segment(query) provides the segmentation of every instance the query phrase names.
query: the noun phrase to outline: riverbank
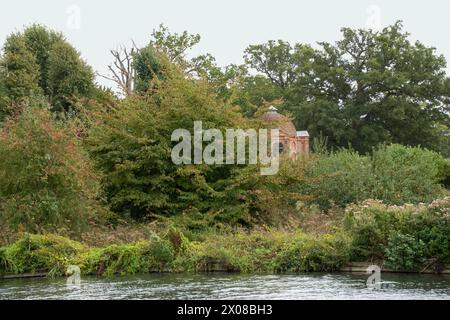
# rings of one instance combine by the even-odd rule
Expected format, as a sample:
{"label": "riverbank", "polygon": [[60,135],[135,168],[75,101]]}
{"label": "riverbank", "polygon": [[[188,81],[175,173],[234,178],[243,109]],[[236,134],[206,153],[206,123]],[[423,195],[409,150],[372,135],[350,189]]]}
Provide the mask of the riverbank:
{"label": "riverbank", "polygon": [[215,236],[204,242],[190,241],[175,232],[166,238],[155,238],[151,240],[121,245],[113,245],[102,248],[89,247],[80,243],[56,235],[26,235],[14,244],[0,249],[0,279],[55,277],[65,276],[65,271],[70,264],[79,266],[84,276],[106,277],[156,273],[219,273],[272,274],[316,272],[336,273],[340,272],[353,273],[366,273],[367,268],[372,264],[380,265],[383,273],[450,274],[450,266],[446,265],[437,267],[432,263],[428,263],[425,268],[412,270],[394,269],[386,267],[384,261],[358,262],[351,262],[351,240],[346,234],[307,235],[299,233],[260,232],[252,234],[239,234],[232,236]]}
{"label": "riverbank", "polygon": [[[427,269],[420,271],[395,270],[387,268],[382,267],[380,271],[384,274],[419,274],[430,275],[434,274],[445,275],[450,276],[450,264],[444,267],[446,268],[437,273],[432,269]],[[374,263],[370,262],[351,262],[346,265],[332,274],[340,273],[361,274],[367,274],[367,269]],[[26,279],[39,278],[46,278],[50,275],[47,273],[26,273],[24,274],[14,274],[0,275],[0,280]],[[226,266],[221,266],[219,261],[214,264],[215,267],[210,269],[207,271],[202,271],[196,273],[201,274],[208,274],[233,273],[237,272],[229,272]],[[164,274],[173,273],[169,270],[161,270],[157,272],[150,272],[149,274],[153,273],[157,273]]]}
{"label": "riverbank", "polygon": [[[341,216],[335,216],[324,229],[325,215],[314,215],[314,220],[323,228],[303,227],[287,230],[266,228],[238,229],[213,229],[194,232],[172,224],[143,233],[138,233],[135,240],[118,243],[95,245],[52,234],[36,235],[24,233],[13,243],[0,248],[0,274],[23,274],[44,273],[51,277],[64,275],[68,265],[78,265],[83,275],[103,276],[145,274],[155,272],[192,273],[222,271],[252,274],[261,273],[268,274],[352,271],[351,262],[368,262],[382,266],[386,270],[398,272],[439,273],[446,272],[450,263],[450,198],[446,197],[427,204],[395,206],[386,205],[379,201],[369,200],[357,205],[348,206]],[[113,239],[115,230],[111,229],[109,237]],[[98,234],[99,239],[106,236]]]}
{"label": "riverbank", "polygon": [[0,250],[0,273],[7,274],[46,273],[50,276],[62,276],[68,265],[78,265],[83,275],[106,276],[140,274],[155,272],[208,272],[219,271],[249,273],[319,272],[330,272],[337,271],[348,262],[349,257],[350,239],[344,234],[307,235],[299,232],[287,233],[272,231],[209,236],[205,241],[192,241],[176,230],[172,229],[167,234],[144,241],[120,245],[112,245],[101,248],[92,247],[55,235],[26,235],[16,242]]}

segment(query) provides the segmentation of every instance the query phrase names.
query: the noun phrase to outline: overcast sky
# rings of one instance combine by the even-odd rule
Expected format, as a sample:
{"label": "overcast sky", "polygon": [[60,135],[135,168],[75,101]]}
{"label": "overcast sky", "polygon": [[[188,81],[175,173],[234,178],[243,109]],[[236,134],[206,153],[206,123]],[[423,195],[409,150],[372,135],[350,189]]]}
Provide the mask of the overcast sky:
{"label": "overcast sky", "polygon": [[[163,22],[172,32],[181,32],[186,29],[191,33],[199,33],[203,38],[192,54],[209,52],[215,56],[219,64],[241,63],[244,49],[250,44],[261,43],[271,39],[281,39],[289,41],[314,44],[318,41],[334,42],[340,38],[340,27],[369,27],[377,28],[391,24],[397,20],[403,20],[405,28],[411,35],[412,40],[419,40],[429,46],[433,46],[450,61],[450,43],[449,39],[450,23],[450,0],[429,0],[425,1],[403,0],[314,0],[310,1],[292,0],[162,0],[158,1],[146,0],[57,0],[14,0],[3,2],[0,11],[0,44],[11,32],[21,30],[24,26],[34,23],[42,23],[49,27],[63,32],[68,40],[81,52],[83,56],[96,71],[107,74],[107,66],[111,61],[109,50],[123,44],[130,44],[133,38],[138,45],[146,45],[153,29]],[[100,84],[113,85],[105,80],[99,79]]]}

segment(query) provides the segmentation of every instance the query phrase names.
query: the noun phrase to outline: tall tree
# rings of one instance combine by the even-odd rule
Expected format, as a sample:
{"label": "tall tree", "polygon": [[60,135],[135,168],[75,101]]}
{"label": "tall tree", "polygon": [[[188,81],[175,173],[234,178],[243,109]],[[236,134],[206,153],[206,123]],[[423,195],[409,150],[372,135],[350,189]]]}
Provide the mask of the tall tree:
{"label": "tall tree", "polygon": [[92,70],[80,57],[79,53],[69,44],[65,42],[58,42],[53,45],[48,60],[48,72],[47,76],[48,82],[48,87],[47,91],[50,98],[54,111],[70,113],[74,111],[73,99],[77,97],[88,97],[92,93],[94,86],[94,74]]}
{"label": "tall tree", "polygon": [[298,62],[296,58],[295,52],[297,48],[293,48],[289,43],[281,40],[275,41],[271,40],[265,44],[257,45],[252,45],[247,48],[244,56],[246,64],[257,71],[264,74],[275,84],[283,89],[286,89],[296,81],[298,75],[297,71],[298,67]]}
{"label": "tall tree", "polygon": [[160,24],[159,29],[155,29],[152,34],[152,38],[149,44],[156,49],[166,54],[171,62],[181,65],[185,64],[187,60],[186,56],[187,52],[200,42],[201,38],[199,34],[190,34],[186,31],[180,34],[170,32],[168,28],[164,24]]}
{"label": "tall tree", "polygon": [[343,38],[334,44],[319,42],[320,48],[316,50],[304,45],[291,46],[282,42],[270,42],[266,45],[252,46],[247,50],[247,62],[249,66],[266,75],[269,80],[281,89],[286,109],[292,113],[299,128],[308,129],[313,136],[322,133],[329,137],[329,142],[334,146],[345,146],[351,145],[359,151],[366,152],[376,145],[383,142],[392,142],[410,145],[420,145],[442,152],[443,139],[448,139],[441,130],[449,125],[449,115],[450,81],[445,72],[446,62],[444,57],[436,54],[435,49],[427,47],[420,42],[410,43],[409,34],[403,31],[401,21],[378,32],[342,28]]}
{"label": "tall tree", "polygon": [[80,53],[75,50],[64,38],[61,34],[39,25],[33,25],[26,28],[23,32],[10,35],[7,39],[3,49],[4,54],[0,62],[2,69],[0,76],[0,82],[6,90],[6,98],[13,101],[18,99],[19,90],[21,95],[29,96],[39,92],[45,95],[53,107],[54,111],[68,113],[75,108],[74,98],[89,96],[95,87],[94,80],[94,74],[92,70],[81,57]]}

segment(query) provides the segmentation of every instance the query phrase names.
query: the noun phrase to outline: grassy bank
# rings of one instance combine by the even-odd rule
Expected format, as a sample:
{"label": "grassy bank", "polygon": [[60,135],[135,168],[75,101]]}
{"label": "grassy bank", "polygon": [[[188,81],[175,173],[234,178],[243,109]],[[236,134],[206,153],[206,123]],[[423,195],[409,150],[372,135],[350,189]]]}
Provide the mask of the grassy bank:
{"label": "grassy bank", "polygon": [[128,244],[112,245],[101,248],[89,247],[80,243],[55,235],[25,235],[12,245],[2,248],[0,252],[0,273],[23,273],[46,272],[55,276],[63,275],[67,266],[74,264],[80,266],[83,274],[88,275],[109,276],[117,274],[123,275],[164,271],[175,272],[203,272],[219,269],[227,271],[251,273],[256,272],[268,273],[283,272],[336,271],[348,261],[350,245],[349,238],[343,234],[312,236],[301,233],[259,232],[212,236],[202,242],[188,240],[182,233],[173,230],[164,236]]}

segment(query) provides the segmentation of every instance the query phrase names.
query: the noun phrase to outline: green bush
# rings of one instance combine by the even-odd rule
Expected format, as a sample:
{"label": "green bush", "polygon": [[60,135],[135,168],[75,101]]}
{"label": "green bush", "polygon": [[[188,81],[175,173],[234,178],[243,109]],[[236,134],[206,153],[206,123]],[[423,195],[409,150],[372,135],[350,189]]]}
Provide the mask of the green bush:
{"label": "green bush", "polygon": [[342,207],[368,199],[378,199],[390,204],[395,204],[429,202],[443,195],[444,191],[441,184],[448,164],[445,159],[435,152],[417,147],[408,147],[394,144],[387,146],[383,145],[374,150],[371,156],[362,156],[351,150],[342,150],[329,154],[321,154],[317,161],[313,161],[307,173],[311,180],[304,187],[304,191],[313,196],[313,202],[317,204],[323,209],[327,210],[335,205]]}
{"label": "green bush", "polygon": [[173,131],[180,128],[193,131],[194,121],[202,121],[204,130],[212,127],[221,130],[228,128],[245,128],[250,125],[239,112],[216,98],[206,83],[188,80],[176,70],[167,75],[171,80],[159,84],[150,97],[134,96],[123,101],[119,107],[111,111],[100,110],[92,119],[96,125],[92,127],[85,145],[104,175],[102,182],[104,193],[112,210],[124,216],[139,220],[160,216],[169,216],[177,214],[193,215],[211,215],[213,221],[235,224],[249,220],[249,206],[241,199],[248,189],[238,188],[242,182],[239,166],[219,165],[175,165],[171,158],[172,147],[178,143],[170,141]]}
{"label": "green bush", "polygon": [[352,250],[351,254],[353,259],[364,258],[362,259],[371,258],[382,259],[384,256],[384,249],[387,244],[388,238],[392,229],[399,224],[398,214],[393,214],[381,202],[368,200],[359,205],[351,206],[346,209],[346,216],[345,218],[348,229],[352,232]]}
{"label": "green bush", "polygon": [[348,204],[361,201],[370,198],[373,184],[373,175],[371,171],[371,166],[370,159],[355,152],[350,150],[343,150],[329,154],[322,154],[317,161],[313,162],[307,173],[311,178],[315,178],[312,183],[306,186],[306,192],[314,196],[314,202],[324,209],[328,209],[334,205],[343,207]]}
{"label": "green bush", "polygon": [[[450,261],[450,217],[449,213],[450,203],[450,198],[435,200],[431,204],[407,205],[400,206],[392,205],[386,205],[379,201],[370,200],[358,205],[349,206],[346,210],[345,225],[352,238],[352,246],[351,253],[352,259],[362,260],[390,258],[391,266],[401,268],[410,267],[423,259],[433,259],[437,265]],[[418,256],[409,257],[407,252],[410,248],[414,249]],[[423,246],[423,250],[418,250],[418,246]],[[403,254],[405,261],[401,261]]]}
{"label": "green bush", "polygon": [[0,219],[14,230],[34,232],[55,231],[79,232],[85,225],[88,217],[93,215],[96,205],[94,199],[97,195],[97,179],[92,170],[88,159],[80,148],[77,140],[69,130],[62,128],[55,124],[50,113],[46,109],[36,108],[34,104],[16,119],[10,119],[0,130]]}
{"label": "green bush", "polygon": [[127,244],[113,245],[102,248],[95,248],[90,250],[86,255],[79,258],[83,273],[88,274],[92,274],[110,276],[118,274],[125,275],[141,273],[142,274],[153,272],[166,271],[172,269],[172,262],[175,256],[175,250],[171,242],[167,239],[163,239],[156,236],[148,240]]}
{"label": "green bush", "polygon": [[149,243],[144,249],[144,253],[143,253],[147,260],[146,265],[149,271],[165,271],[171,268],[176,253],[176,249],[170,241],[166,239],[156,238]]}
{"label": "green bush", "polygon": [[33,235],[27,234],[13,244],[0,250],[0,273],[23,273],[48,272],[52,275],[57,276],[63,275],[67,266],[74,263],[78,254],[86,249],[83,245],[60,236],[52,235]]}
{"label": "green bush", "polygon": [[391,204],[430,202],[443,194],[440,182],[442,179],[442,173],[446,165],[446,161],[438,153],[417,147],[409,147],[398,145],[392,145],[388,146],[382,146],[375,150],[372,155],[372,164],[375,181],[372,198],[379,199]]}
{"label": "green bush", "polygon": [[91,250],[86,258],[86,262],[82,269],[84,273],[91,274],[111,276],[117,274],[125,275],[129,274],[144,273],[148,273],[148,268],[143,253],[145,247],[146,249],[147,243],[145,242],[139,242],[134,244],[116,245],[112,245],[105,248]]}
{"label": "green bush", "polygon": [[18,274],[25,273],[44,272],[54,276],[63,276],[68,265],[76,265],[80,266],[82,273],[87,275],[110,276],[117,274],[124,275],[166,270],[171,268],[174,257],[174,250],[169,240],[157,238],[130,244],[113,245],[102,248],[89,248],[81,244],[63,237],[52,235],[34,235],[26,234],[16,242],[6,247],[0,248],[0,273],[14,273]]}
{"label": "green bush", "polygon": [[396,270],[404,270],[408,271],[417,270],[425,262],[426,247],[423,241],[412,236],[396,232],[390,235],[385,251],[386,261],[386,266],[390,267]]}
{"label": "green bush", "polygon": [[257,272],[263,273],[272,272],[307,272],[336,271],[348,261],[348,257],[350,241],[345,235],[341,234],[314,236],[308,236],[302,233],[260,232],[249,233],[241,233],[225,235],[209,236],[205,242],[191,242],[186,247],[186,251],[176,259],[175,264],[177,270],[199,271],[205,271],[217,268],[224,270],[248,273]]}
{"label": "green bush", "polygon": [[323,235],[316,238],[305,236],[297,237],[285,243],[275,259],[275,270],[279,272],[330,272],[339,270],[348,260],[349,248],[349,241],[345,236],[339,235]]}

